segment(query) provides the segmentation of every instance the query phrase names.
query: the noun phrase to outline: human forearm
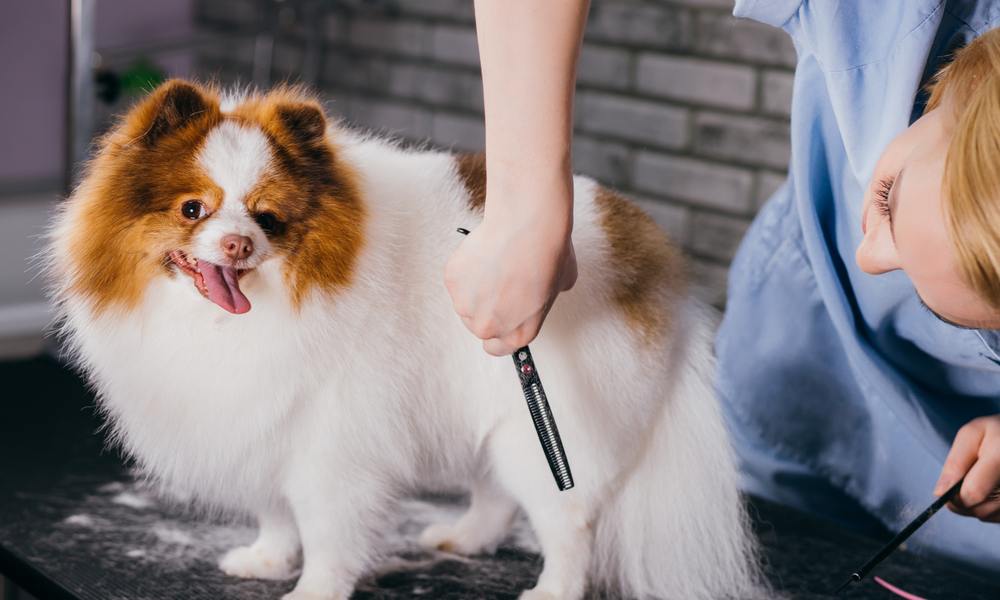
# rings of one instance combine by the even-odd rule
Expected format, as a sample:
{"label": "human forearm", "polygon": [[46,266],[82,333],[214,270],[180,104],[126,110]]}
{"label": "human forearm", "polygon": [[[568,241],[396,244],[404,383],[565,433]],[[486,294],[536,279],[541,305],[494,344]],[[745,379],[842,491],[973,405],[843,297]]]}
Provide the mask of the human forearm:
{"label": "human forearm", "polygon": [[484,88],[487,170],[488,175],[486,217],[488,221],[543,217],[554,227],[563,227],[568,236],[572,212],[570,157],[573,94],[579,45],[589,4],[587,0],[476,0],[475,5]]}

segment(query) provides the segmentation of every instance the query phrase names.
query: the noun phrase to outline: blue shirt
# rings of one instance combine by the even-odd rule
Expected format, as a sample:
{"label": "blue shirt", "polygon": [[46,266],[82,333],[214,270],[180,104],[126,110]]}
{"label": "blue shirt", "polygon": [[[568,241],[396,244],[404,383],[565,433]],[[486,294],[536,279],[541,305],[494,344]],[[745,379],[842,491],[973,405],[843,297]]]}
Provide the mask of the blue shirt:
{"label": "blue shirt", "polygon": [[[926,96],[921,90],[951,52],[998,24],[1000,1],[963,2],[935,0],[739,0],[734,13],[782,28],[792,37],[798,52],[791,118],[791,158],[788,181],[763,208],[745,238],[731,267],[727,313],[717,339],[719,389],[750,491],[858,526],[870,517],[896,531],[933,500],[932,490],[958,427],[977,416],[1000,413],[1000,336],[994,331],[960,329],[941,322],[921,306],[909,279],[901,271],[875,277],[859,271],[853,256],[860,241],[863,192],[887,143],[921,115]],[[910,548],[943,554],[1000,572],[1000,527],[943,511],[911,539]]]}

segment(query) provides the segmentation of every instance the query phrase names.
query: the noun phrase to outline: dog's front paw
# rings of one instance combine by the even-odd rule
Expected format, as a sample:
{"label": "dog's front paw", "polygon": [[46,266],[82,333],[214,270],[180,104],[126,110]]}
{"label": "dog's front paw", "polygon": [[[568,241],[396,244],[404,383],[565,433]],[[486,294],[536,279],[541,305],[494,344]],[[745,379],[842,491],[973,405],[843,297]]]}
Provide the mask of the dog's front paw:
{"label": "dog's front paw", "polygon": [[522,592],[519,596],[519,600],[557,600],[560,596],[551,592],[543,590],[537,588],[533,588]]}
{"label": "dog's front paw", "polygon": [[487,552],[491,552],[496,549],[485,546],[481,541],[476,539],[475,533],[463,531],[457,524],[438,523],[431,525],[424,529],[419,539],[420,545],[428,549],[464,555],[472,555]]}
{"label": "dog's front paw", "polygon": [[430,525],[424,529],[419,538],[419,544],[425,548],[432,550],[440,550],[450,552],[457,552],[456,547],[457,545],[454,539],[454,525],[445,523],[438,523]]}
{"label": "dog's front paw", "polygon": [[219,568],[228,575],[236,577],[279,580],[288,579],[295,575],[295,555],[290,553],[254,544],[249,546],[232,549],[223,556],[219,563]]}

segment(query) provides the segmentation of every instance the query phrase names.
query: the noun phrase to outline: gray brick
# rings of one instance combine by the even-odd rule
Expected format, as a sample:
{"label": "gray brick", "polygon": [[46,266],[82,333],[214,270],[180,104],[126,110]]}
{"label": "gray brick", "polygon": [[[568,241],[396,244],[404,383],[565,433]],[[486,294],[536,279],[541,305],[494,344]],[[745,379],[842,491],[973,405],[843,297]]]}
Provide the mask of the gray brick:
{"label": "gray brick", "polygon": [[754,101],[755,75],[752,68],[713,61],[690,58],[671,57],[644,52],[639,58],[637,70],[637,89],[642,92],[670,99],[735,109],[750,109]]}
{"label": "gray brick", "polygon": [[344,44],[349,42],[350,19],[340,14],[335,13],[326,15],[324,22],[324,34],[326,39],[335,44]]}
{"label": "gray brick", "polygon": [[754,197],[755,208],[759,210],[760,207],[771,198],[776,191],[785,183],[787,176],[781,172],[781,174],[768,171],[760,171],[757,175],[757,179]]}
{"label": "gray brick", "polygon": [[249,36],[225,38],[225,43],[218,43],[206,44],[198,49],[198,55],[203,58],[220,63],[245,63],[249,70],[253,53],[253,39]]}
{"label": "gray brick", "polygon": [[196,59],[196,71],[200,78],[213,81],[225,87],[234,87],[238,85],[245,85],[250,78],[251,70],[249,64],[241,64],[226,60],[217,60],[207,57],[201,56]]}
{"label": "gray brick", "polygon": [[472,23],[474,19],[474,2],[470,0],[395,0],[395,3],[403,14],[450,19]]}
{"label": "gray brick", "polygon": [[790,37],[781,29],[746,19],[737,19],[728,13],[702,12],[698,20],[698,38],[696,48],[700,52],[746,62],[763,63],[793,67],[796,61],[796,53]]}
{"label": "gray brick", "polygon": [[645,197],[637,197],[631,199],[647,212],[674,243],[681,247],[686,247],[691,229],[690,225],[691,209],[685,206]]}
{"label": "gray brick", "polygon": [[427,54],[429,32],[426,26],[419,23],[362,17],[351,19],[349,26],[348,39],[353,47],[384,52],[411,57],[418,57]]}
{"label": "gray brick", "polygon": [[382,58],[343,52],[338,50],[334,52],[328,52],[323,62],[323,80],[326,84],[339,89],[350,89],[368,91],[387,91],[391,82],[392,64],[389,60]]}
{"label": "gray brick", "polygon": [[609,41],[632,46],[638,45],[677,50],[691,48],[693,44],[694,18],[690,10],[657,3],[617,1],[594,3],[591,8],[585,37],[589,40]]}
{"label": "gray brick", "polygon": [[692,268],[693,294],[708,303],[720,309],[724,307],[727,295],[728,267],[712,262],[695,259],[690,262]]}
{"label": "gray brick", "polygon": [[431,115],[429,111],[408,104],[364,97],[342,98],[339,103],[333,104],[336,110],[338,104],[343,107],[343,113],[350,123],[411,139],[422,139],[431,134]]}
{"label": "gray brick", "polygon": [[586,44],[582,48],[577,73],[578,82],[587,85],[598,86],[619,89],[626,89],[631,83],[631,56],[629,52],[623,50]]}
{"label": "gray brick", "polygon": [[434,27],[431,38],[431,56],[435,59],[443,62],[479,68],[478,44],[475,29],[471,27],[451,26],[442,25]]}
{"label": "gray brick", "polygon": [[792,74],[784,71],[767,70],[763,73],[762,86],[762,108],[764,112],[780,116],[788,117],[790,113],[794,78]]}
{"label": "gray brick", "polygon": [[640,152],[636,160],[634,175],[634,188],[661,197],[675,199],[703,207],[715,208],[737,213],[744,213],[748,210],[753,183],[752,173],[748,170],[720,165],[702,161],[647,152]]}
{"label": "gray brick", "polygon": [[443,146],[466,150],[477,151],[484,149],[485,138],[482,118],[477,118],[445,113],[436,113],[433,118],[432,131],[431,137],[433,141]]}
{"label": "gray brick", "polygon": [[481,77],[469,73],[412,64],[397,64],[392,66],[388,80],[387,90],[391,94],[442,106],[450,106],[481,111],[483,104]]}
{"label": "gray brick", "polygon": [[749,226],[749,220],[744,218],[736,218],[728,216],[698,211],[694,214],[691,230],[691,238],[689,246],[692,252],[727,263],[731,261],[740,241]]}
{"label": "gray brick", "polygon": [[594,92],[578,95],[575,113],[577,129],[650,144],[669,149],[681,148],[687,144],[689,136],[687,110],[668,106],[657,103],[634,99],[626,96],[619,96]]}
{"label": "gray brick", "polygon": [[732,160],[754,165],[765,166],[782,169],[787,167],[790,153],[790,133],[787,121],[728,115],[713,113],[696,114],[694,147],[697,154],[707,157]]}
{"label": "gray brick", "polygon": [[627,187],[631,179],[632,156],[630,151],[625,145],[604,141],[598,141],[582,135],[575,135],[573,143],[573,166],[575,172],[592,177],[605,184],[617,187]]}
{"label": "gray brick", "polygon": [[331,120],[340,121],[344,121],[349,124],[353,123],[360,124],[351,120],[350,116],[351,108],[351,102],[358,97],[345,93],[324,93],[321,99],[326,113]]}
{"label": "gray brick", "polygon": [[255,27],[257,20],[257,12],[259,3],[253,0],[203,0],[196,3],[196,13],[198,20],[216,25],[225,25],[233,27]]}
{"label": "gray brick", "polygon": [[297,82],[301,73],[304,56],[304,49],[296,42],[281,41],[275,44],[272,59],[272,68],[276,79]]}

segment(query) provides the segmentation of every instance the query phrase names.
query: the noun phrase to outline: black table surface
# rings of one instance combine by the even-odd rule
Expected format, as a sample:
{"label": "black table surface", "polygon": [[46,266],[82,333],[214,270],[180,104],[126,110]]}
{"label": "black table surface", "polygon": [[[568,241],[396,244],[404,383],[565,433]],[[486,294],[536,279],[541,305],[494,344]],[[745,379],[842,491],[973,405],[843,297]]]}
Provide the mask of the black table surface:
{"label": "black table surface", "polygon": [[[295,582],[242,580],[225,576],[216,567],[217,557],[230,547],[252,541],[254,531],[247,523],[213,522],[156,496],[131,474],[117,453],[106,448],[93,398],[77,376],[51,359],[0,363],[0,572],[38,598],[113,599],[237,599],[280,598]],[[523,520],[495,556],[464,558],[421,551],[414,541],[422,527],[433,520],[455,518],[462,512],[462,497],[427,495],[404,501],[396,533],[387,537],[390,550],[382,564],[361,582],[353,598],[516,598],[519,591],[532,585],[542,565],[535,543]],[[758,499],[749,499],[756,532],[762,546],[766,572],[778,598],[824,598],[884,542],[854,534],[825,521]],[[885,579],[927,600],[1000,598],[1000,586],[982,577],[904,550],[896,553],[875,572]],[[844,598],[888,599],[896,597],[870,580],[855,585]]]}

